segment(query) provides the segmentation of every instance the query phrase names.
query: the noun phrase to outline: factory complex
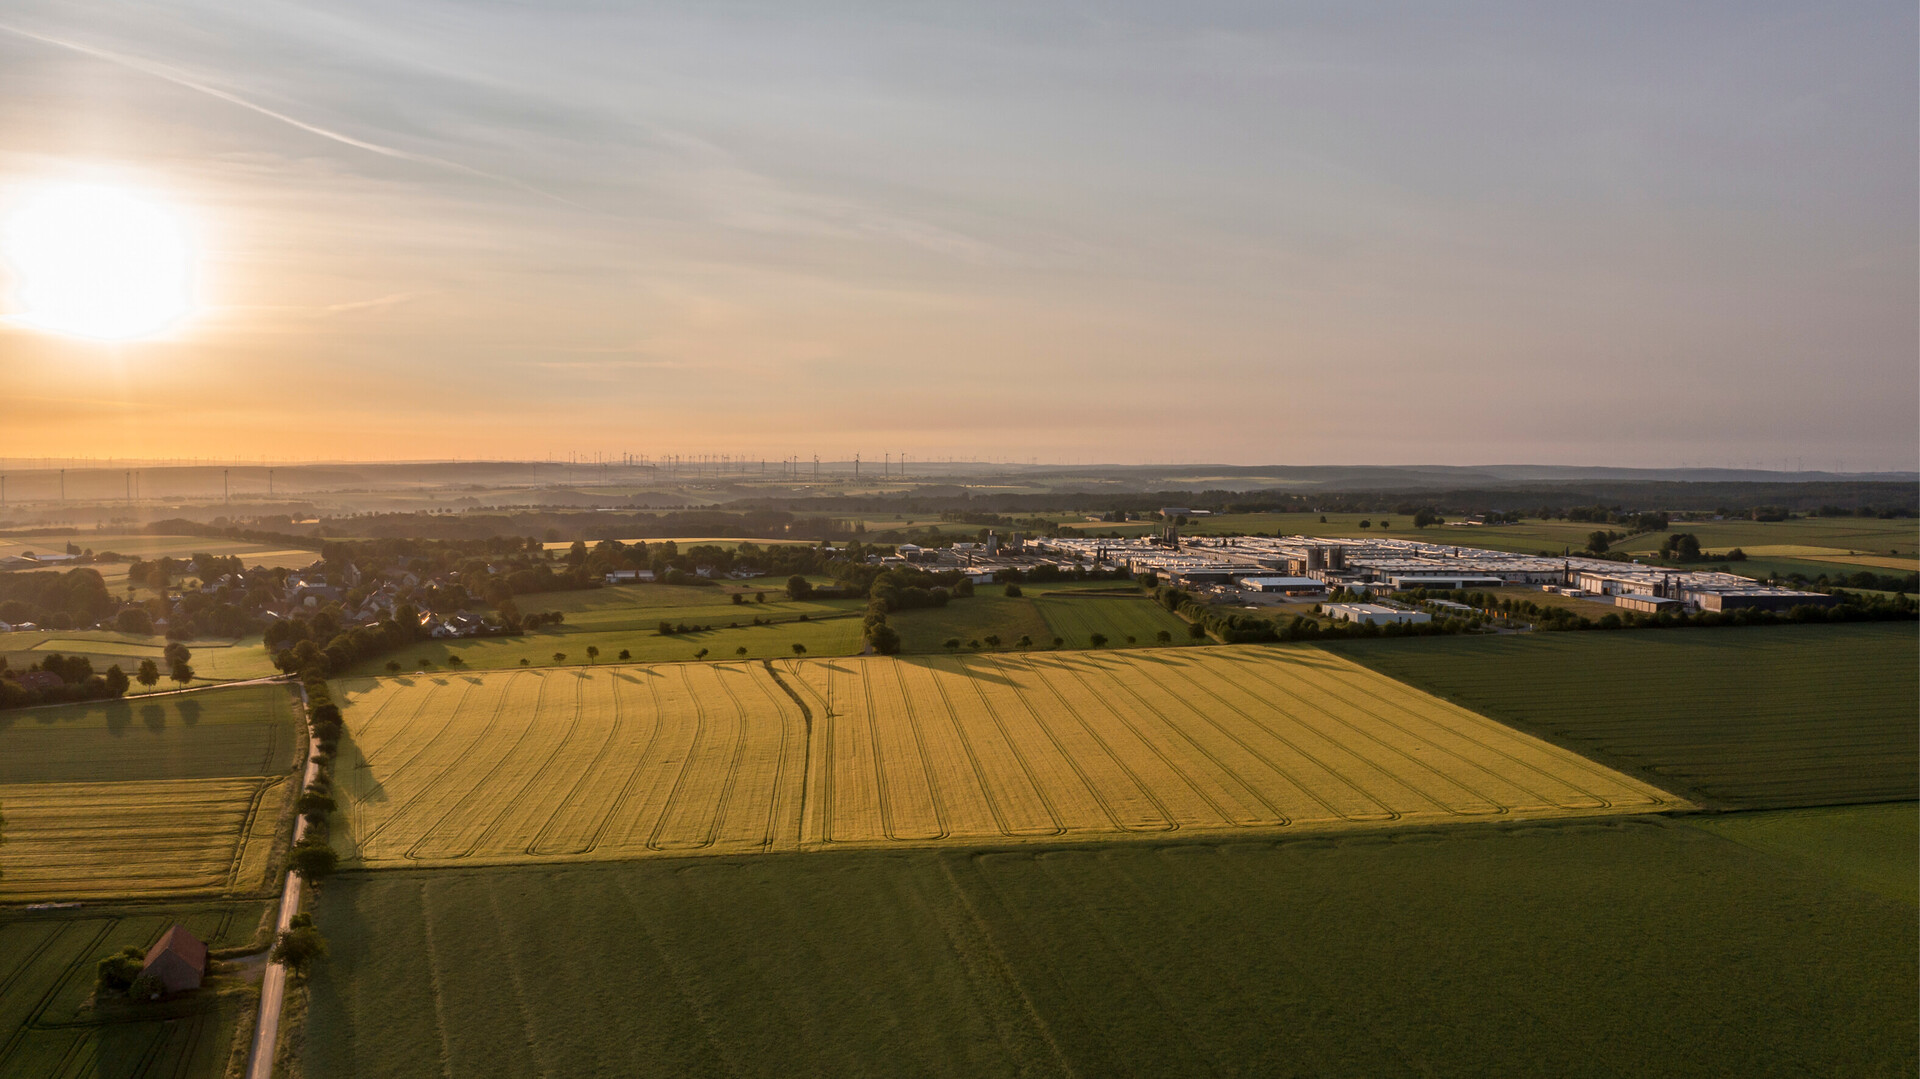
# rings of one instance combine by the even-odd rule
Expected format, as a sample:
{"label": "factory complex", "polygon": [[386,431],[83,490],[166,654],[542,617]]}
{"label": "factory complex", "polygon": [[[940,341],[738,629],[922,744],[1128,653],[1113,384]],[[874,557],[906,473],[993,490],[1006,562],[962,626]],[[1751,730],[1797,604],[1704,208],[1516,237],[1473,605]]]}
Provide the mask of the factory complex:
{"label": "factory complex", "polygon": [[1047,564],[1062,569],[1121,569],[1131,573],[1153,572],[1177,587],[1248,605],[1322,599],[1336,591],[1379,593],[1420,589],[1446,591],[1526,586],[1594,599],[1638,612],[1655,613],[1663,609],[1725,611],[1747,608],[1783,611],[1802,605],[1829,606],[1837,602],[1826,594],[1782,588],[1726,572],[1650,566],[1592,557],[1532,555],[1405,539],[1333,539],[1296,536],[1182,537],[1170,527],[1158,536],[1134,539],[1052,538],[957,544],[950,548],[902,548],[900,554],[908,560],[964,570],[984,582],[1003,570],[1027,570]]}

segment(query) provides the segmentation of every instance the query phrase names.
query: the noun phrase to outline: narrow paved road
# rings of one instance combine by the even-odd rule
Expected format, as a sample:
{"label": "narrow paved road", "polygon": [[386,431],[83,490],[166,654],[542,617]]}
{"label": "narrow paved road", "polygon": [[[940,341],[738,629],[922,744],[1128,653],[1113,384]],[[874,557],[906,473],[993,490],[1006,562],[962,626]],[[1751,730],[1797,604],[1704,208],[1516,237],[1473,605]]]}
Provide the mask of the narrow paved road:
{"label": "narrow paved road", "polygon": [[[284,964],[269,961],[264,971],[261,987],[258,1025],[249,1058],[246,1079],[271,1079],[280,1017],[285,995],[287,971]],[[287,875],[280,905],[274,942],[288,929],[291,918],[299,909],[302,893],[302,878],[290,871]],[[319,748],[309,724],[309,755],[302,787],[303,794],[316,778],[319,766],[316,756]],[[296,844],[304,837],[306,830],[305,816],[297,816],[294,838]],[[304,703],[310,708],[304,687],[297,686]]]}

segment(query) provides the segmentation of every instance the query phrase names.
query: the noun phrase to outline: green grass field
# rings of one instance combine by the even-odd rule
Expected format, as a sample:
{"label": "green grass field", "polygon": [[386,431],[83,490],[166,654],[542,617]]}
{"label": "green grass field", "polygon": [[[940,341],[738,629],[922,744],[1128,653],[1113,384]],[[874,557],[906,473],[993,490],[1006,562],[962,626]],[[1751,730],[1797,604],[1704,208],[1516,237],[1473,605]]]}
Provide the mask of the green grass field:
{"label": "green grass field", "polygon": [[1332,647],[1342,655],[1477,711],[1561,743],[1712,806],[1754,808],[1907,800],[1920,796],[1920,645],[1911,622],[1606,633],[1574,633],[1344,642]]}
{"label": "green grass field", "polygon": [[288,773],[299,758],[299,735],[288,690],[280,685],[257,685],[131,700],[107,701],[0,712],[0,784],[211,778]]}
{"label": "green grass field", "polygon": [[42,554],[64,552],[68,543],[98,553],[112,552],[144,559],[167,557],[186,559],[197,553],[241,557],[247,566],[260,565],[271,567],[305,567],[320,559],[318,550],[295,549],[228,539],[84,530],[78,530],[52,535],[0,534],[0,558],[30,551]]}
{"label": "green grass field", "polygon": [[963,643],[995,634],[1001,638],[1003,648],[1012,646],[1023,636],[1030,637],[1035,647],[1048,647],[1054,635],[1030,596],[1006,597],[999,586],[981,586],[974,597],[953,600],[944,608],[897,611],[889,615],[889,622],[901,635],[903,653],[932,653],[945,651],[944,641],[956,637]]}
{"label": "green grass field", "polygon": [[1139,646],[1156,646],[1158,632],[1167,631],[1175,644],[1193,643],[1188,634],[1188,624],[1145,596],[1110,596],[1069,594],[1037,594],[1033,601],[1047,625],[1051,635],[1065,638],[1068,647],[1089,647],[1092,634],[1104,634],[1112,646],[1125,645],[1131,636]]}
{"label": "green grass field", "polygon": [[226,1075],[236,1049],[242,1051],[253,1012],[251,993],[234,985],[223,990],[210,986],[189,997],[143,1007],[115,1004],[99,1009],[90,1004],[97,960],[128,946],[148,948],[170,924],[182,923],[214,948],[241,946],[253,939],[266,911],[260,902],[0,913],[0,1075],[54,1079],[164,1076],[173,1079],[217,1079]]}
{"label": "green grass field", "polygon": [[[357,663],[346,674],[351,677],[383,675],[388,661],[398,662],[405,673],[420,670],[423,659],[444,670],[457,654],[468,669],[495,670],[522,666],[541,667],[589,665],[588,646],[599,648],[598,664],[614,662],[622,650],[630,652],[632,662],[674,662],[691,660],[704,648],[710,660],[791,657],[793,643],[804,644],[808,655],[854,655],[864,648],[861,619],[852,615],[758,626],[751,625],[752,611],[732,618],[741,624],[735,629],[716,619],[714,630],[662,636],[657,631],[658,616],[641,628],[610,630],[550,627],[513,637],[423,641]],[[552,657],[561,652],[567,657],[558,665]]]}
{"label": "green grass field", "polygon": [[1688,822],[1745,845],[1798,860],[1875,892],[1920,906],[1920,804],[1897,803],[1749,812],[1694,819]]}
{"label": "green grass field", "polygon": [[[109,666],[118,665],[131,677],[143,659],[154,659],[162,668],[161,690],[179,688],[165,677],[165,665],[159,661],[167,641],[160,635],[139,636],[107,631],[79,630],[38,630],[0,633],[0,652],[12,668],[22,671],[51,652],[87,656],[97,672],[104,672]],[[193,640],[182,642],[190,649],[196,676],[193,686],[271,676],[277,673],[259,635],[235,640],[227,639]],[[136,694],[144,690],[136,683],[132,689]]]}
{"label": "green grass field", "polygon": [[300,758],[300,733],[286,686],[236,687],[129,701],[114,701],[0,712],[0,808],[6,815],[6,843],[0,846],[0,902],[194,894],[251,895],[267,889],[271,856],[296,786],[291,772]]}
{"label": "green grass field", "polygon": [[1280,843],[1138,843],[1041,851],[804,855],[516,869],[354,873],[332,880],[316,915],[333,951],[314,977],[303,1069],[315,1079],[497,1075],[1168,1076],[1898,1076],[1919,1066],[1914,908],[1857,889],[1806,865],[1674,822],[1635,818],[1605,823],[1478,827]]}

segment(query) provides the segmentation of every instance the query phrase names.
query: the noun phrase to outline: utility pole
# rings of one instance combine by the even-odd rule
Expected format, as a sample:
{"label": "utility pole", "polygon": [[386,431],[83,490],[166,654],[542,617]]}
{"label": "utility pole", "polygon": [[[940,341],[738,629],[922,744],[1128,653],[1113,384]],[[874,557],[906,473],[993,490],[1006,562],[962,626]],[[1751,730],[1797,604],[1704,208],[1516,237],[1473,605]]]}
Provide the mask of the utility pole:
{"label": "utility pole", "polygon": [[853,461],[854,469],[853,473],[856,480],[859,478],[860,466],[860,455],[856,453]]}
{"label": "utility pole", "polygon": [[816,453],[813,457],[813,469],[812,474],[814,483],[817,483],[819,476],[819,458]]}

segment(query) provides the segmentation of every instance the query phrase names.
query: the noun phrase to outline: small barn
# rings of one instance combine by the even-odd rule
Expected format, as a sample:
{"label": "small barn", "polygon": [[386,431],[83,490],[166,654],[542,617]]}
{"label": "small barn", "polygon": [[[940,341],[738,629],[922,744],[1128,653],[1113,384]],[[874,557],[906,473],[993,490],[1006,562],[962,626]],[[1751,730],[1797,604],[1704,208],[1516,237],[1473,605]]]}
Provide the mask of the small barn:
{"label": "small barn", "polygon": [[168,929],[148,952],[142,970],[143,974],[153,973],[168,995],[198,989],[201,985],[206,971],[207,953],[206,945],[182,925],[176,924]]}

